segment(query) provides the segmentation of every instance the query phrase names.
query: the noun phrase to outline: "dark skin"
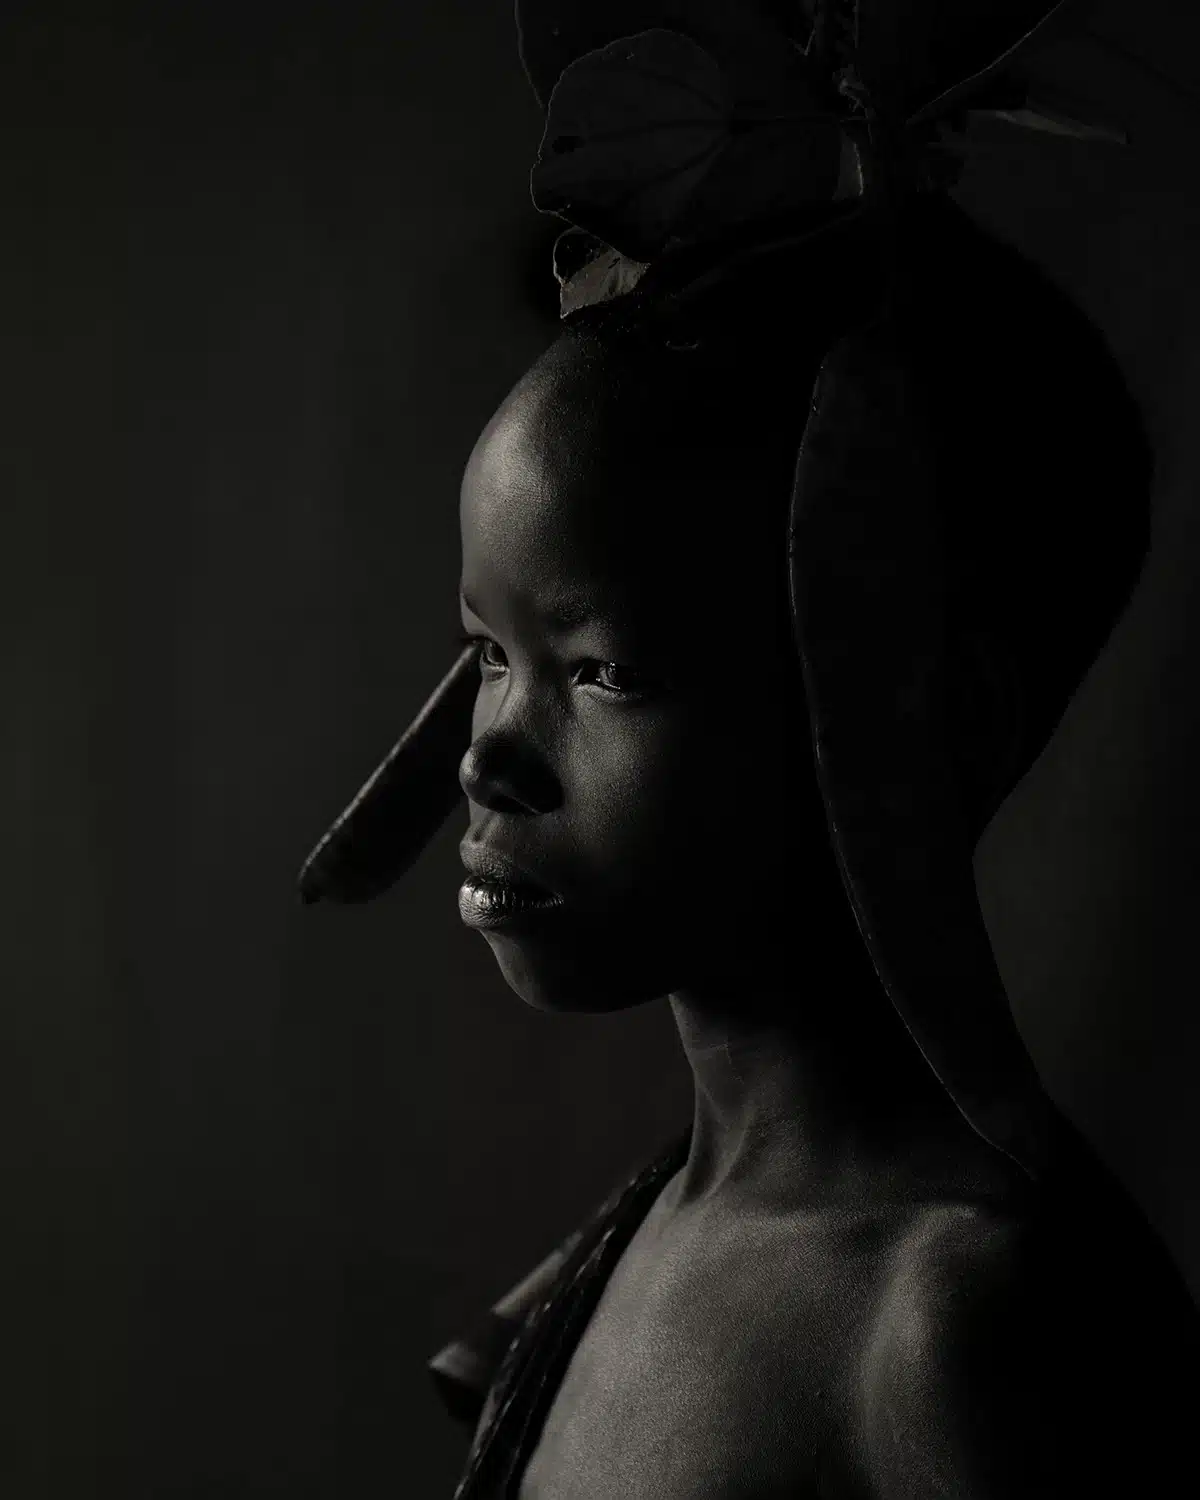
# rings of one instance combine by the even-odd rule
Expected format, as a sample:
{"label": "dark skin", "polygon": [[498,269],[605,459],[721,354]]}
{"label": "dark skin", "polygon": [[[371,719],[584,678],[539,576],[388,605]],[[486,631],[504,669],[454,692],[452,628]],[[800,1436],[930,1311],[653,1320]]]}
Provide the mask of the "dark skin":
{"label": "dark skin", "polygon": [[[471,807],[467,840],[501,848],[566,900],[554,922],[522,934],[484,932],[507,982],[526,1002],[549,1011],[615,1011],[667,994],[695,1085],[693,1147],[626,1249],[574,1354],[520,1486],[523,1498],[876,1496],[882,1499],[1090,1494],[1079,1433],[1116,1420],[1110,1381],[1097,1381],[1098,1360],[1145,1337],[1134,1316],[1095,1317],[1104,1260],[1083,1230],[1048,1229],[1017,1169],[974,1134],[901,1030],[867,964],[835,872],[813,774],[807,722],[784,605],[780,519],[763,505],[743,452],[680,416],[645,422],[660,403],[617,358],[580,358],[567,341],[534,368],[488,425],[469,461],[461,493],[463,628],[485,641],[471,745],[460,772]],[[979,784],[1003,783],[1011,753],[985,672],[971,687],[978,743],[963,747]],[[552,615],[567,600],[592,612],[567,626]],[[1121,1452],[1104,1454],[1104,1475],[1120,1472]],[[1144,1452],[1142,1432],[1112,1439]]]}

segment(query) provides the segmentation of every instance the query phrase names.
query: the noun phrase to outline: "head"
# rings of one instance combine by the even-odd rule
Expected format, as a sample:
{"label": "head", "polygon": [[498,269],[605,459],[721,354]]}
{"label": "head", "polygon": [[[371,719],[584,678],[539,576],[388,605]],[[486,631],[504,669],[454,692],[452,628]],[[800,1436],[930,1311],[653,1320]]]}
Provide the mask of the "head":
{"label": "head", "polygon": [[[787,599],[786,510],[811,389],[823,352],[861,310],[872,248],[841,246],[826,265],[791,265],[667,316],[650,296],[579,314],[507,398],[478,441],[465,472],[461,499],[463,628],[483,638],[480,686],[461,781],[470,801],[470,839],[501,849],[565,899],[551,921],[487,936],[509,985],[535,1006],[596,1011],[624,1008],[672,991],[754,982],[752,971],[775,972],[800,950],[811,958],[857,947],[813,772],[809,725]],[[942,206],[922,208],[911,229],[922,286],[921,350],[939,395],[939,497],[952,564],[948,600],[955,670],[950,734],[968,824],[976,835],[1041,748],[1130,591],[1145,544],[1148,461],[1135,416],[1107,353],[1083,318],[1024,264]],[[1133,518],[1115,532],[1105,496],[1115,493]]]}

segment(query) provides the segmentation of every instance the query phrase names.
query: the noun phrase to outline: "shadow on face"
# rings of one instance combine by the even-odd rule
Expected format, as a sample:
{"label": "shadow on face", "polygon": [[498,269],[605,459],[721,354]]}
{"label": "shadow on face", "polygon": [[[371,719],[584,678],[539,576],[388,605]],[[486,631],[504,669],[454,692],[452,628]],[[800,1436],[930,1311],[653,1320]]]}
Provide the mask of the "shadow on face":
{"label": "shadow on face", "polygon": [[480,438],[467,466],[461,495],[463,627],[482,639],[481,676],[470,746],[459,775],[471,805],[468,838],[501,850],[565,899],[551,918],[519,932],[484,932],[507,981],[527,1002],[545,1008],[597,1011],[627,1007],[692,984],[777,966],[832,899],[843,904],[814,779],[808,726],[785,598],[787,474],[752,460],[736,432],[697,418],[686,401],[666,401],[632,361],[565,335],[510,395]]}

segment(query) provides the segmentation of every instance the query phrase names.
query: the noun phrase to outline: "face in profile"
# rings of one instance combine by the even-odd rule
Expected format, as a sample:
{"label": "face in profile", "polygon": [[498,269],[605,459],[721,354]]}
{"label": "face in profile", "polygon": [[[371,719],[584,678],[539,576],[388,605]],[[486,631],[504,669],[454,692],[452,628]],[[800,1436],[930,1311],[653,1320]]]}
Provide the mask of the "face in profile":
{"label": "face in profile", "polygon": [[802,942],[816,882],[836,882],[813,772],[807,718],[787,622],[785,570],[786,484],[752,473],[733,435],[698,420],[685,402],[670,405],[615,354],[561,340],[518,386],[484,431],[469,460],[461,492],[463,626],[480,641],[480,679],[469,748],[459,772],[471,808],[463,858],[495,853],[560,899],[482,931],[509,985],[532,1005],[562,1010],[606,1011],[740,977]]}

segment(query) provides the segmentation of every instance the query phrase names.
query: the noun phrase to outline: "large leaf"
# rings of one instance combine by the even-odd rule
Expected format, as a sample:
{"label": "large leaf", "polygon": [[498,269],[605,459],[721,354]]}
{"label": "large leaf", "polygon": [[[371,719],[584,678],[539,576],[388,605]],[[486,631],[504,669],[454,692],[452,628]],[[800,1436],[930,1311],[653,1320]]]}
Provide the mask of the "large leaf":
{"label": "large leaf", "polygon": [[[798,112],[794,118],[767,122],[736,131],[712,164],[680,218],[676,231],[682,241],[700,241],[736,234],[755,222],[765,228],[799,211],[830,204],[841,195],[839,181],[844,149],[851,147],[833,118],[816,112]],[[861,178],[855,177],[855,193],[861,190]]]}
{"label": "large leaf", "polygon": [[810,26],[801,0],[515,0],[521,59],[539,102],[546,108],[554,86],[571,62],[622,37],[657,28],[673,30],[693,39],[725,64],[732,55],[784,56],[793,44],[804,44]]}
{"label": "large leaf", "polygon": [[740,57],[723,66],[707,49],[680,33],[657,28],[601,47],[567,67],[551,95],[542,149],[530,179],[535,205],[561,215],[636,261],[650,261],[669,244],[701,241],[833,200],[837,190],[842,141],[836,119],[820,104],[820,91],[806,78],[802,53],[786,50],[767,59]]}
{"label": "large leaf", "polygon": [[638,261],[657,255],[709,167],[730,137],[731,106],[720,66],[706,50],[679,33],[656,28],[618,41],[579,58],[566,69],[550,96],[544,138],[530,179],[534,202],[540,210],[557,213]]}

